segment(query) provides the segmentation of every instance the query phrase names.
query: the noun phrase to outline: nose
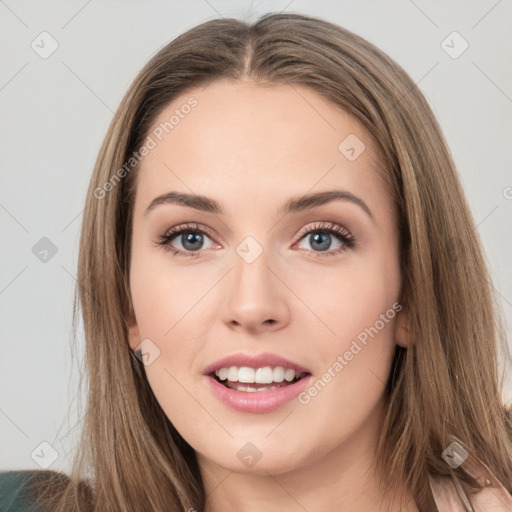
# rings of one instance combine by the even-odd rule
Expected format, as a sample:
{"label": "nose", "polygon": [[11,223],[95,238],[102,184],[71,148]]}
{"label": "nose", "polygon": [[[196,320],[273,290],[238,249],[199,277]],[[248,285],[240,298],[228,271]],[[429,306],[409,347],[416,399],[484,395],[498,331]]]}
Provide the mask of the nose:
{"label": "nose", "polygon": [[266,250],[255,260],[249,263],[237,254],[234,254],[234,267],[227,279],[226,301],[223,310],[223,322],[232,329],[244,330],[253,333],[274,331],[282,328],[289,323],[290,311],[287,297],[290,293],[285,283],[284,276],[280,276],[279,268],[270,268]]}

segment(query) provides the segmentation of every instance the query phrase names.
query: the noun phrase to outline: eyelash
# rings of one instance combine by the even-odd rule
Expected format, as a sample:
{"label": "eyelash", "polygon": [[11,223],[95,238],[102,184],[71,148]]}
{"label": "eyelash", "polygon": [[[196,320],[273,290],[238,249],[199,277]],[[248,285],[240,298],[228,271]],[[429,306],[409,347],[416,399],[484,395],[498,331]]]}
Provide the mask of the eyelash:
{"label": "eyelash", "polygon": [[[319,251],[305,250],[309,253],[313,253],[317,257],[335,256],[355,246],[355,241],[350,232],[341,226],[330,222],[319,222],[300,234],[299,242],[307,236],[313,233],[332,234],[336,236],[343,244],[340,248],[328,251]],[[171,252],[174,256],[195,257],[200,256],[202,251],[183,251],[175,248],[169,243],[183,233],[198,233],[213,238],[209,230],[195,223],[174,227],[165,234],[160,236],[157,245]]]}

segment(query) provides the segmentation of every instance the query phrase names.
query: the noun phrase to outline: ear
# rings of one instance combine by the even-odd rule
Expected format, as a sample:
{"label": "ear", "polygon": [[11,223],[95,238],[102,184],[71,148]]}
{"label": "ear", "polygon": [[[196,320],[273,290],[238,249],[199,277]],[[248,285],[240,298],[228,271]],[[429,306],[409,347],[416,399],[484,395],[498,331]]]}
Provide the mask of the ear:
{"label": "ear", "polygon": [[130,347],[134,351],[142,342],[137,322],[133,313],[127,316],[126,322],[128,327],[128,339]]}
{"label": "ear", "polygon": [[409,324],[409,317],[410,317],[408,309],[404,306],[399,312],[396,319],[395,324],[395,330],[394,332],[396,344],[404,348],[408,348],[412,344],[412,340],[411,331]]}

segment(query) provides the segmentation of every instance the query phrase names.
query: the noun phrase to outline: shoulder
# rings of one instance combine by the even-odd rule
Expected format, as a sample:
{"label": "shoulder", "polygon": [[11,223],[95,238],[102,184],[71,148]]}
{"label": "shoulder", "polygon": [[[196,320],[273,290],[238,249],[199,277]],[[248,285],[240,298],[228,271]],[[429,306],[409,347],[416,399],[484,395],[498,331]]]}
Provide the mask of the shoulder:
{"label": "shoulder", "polygon": [[[0,472],[0,512],[43,512],[43,509],[37,504],[38,500],[43,501],[49,506],[56,503],[64,495],[70,481],[70,477],[61,472],[50,470],[18,470],[14,471]],[[86,498],[90,498],[89,491],[84,483],[79,485],[78,494],[82,497],[86,503]]]}

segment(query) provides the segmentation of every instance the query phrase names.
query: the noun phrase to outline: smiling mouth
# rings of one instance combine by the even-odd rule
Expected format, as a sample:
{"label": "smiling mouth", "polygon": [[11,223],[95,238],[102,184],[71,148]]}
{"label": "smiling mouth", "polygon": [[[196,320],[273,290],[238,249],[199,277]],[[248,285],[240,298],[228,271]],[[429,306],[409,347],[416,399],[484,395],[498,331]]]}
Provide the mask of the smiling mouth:
{"label": "smiling mouth", "polygon": [[248,367],[229,367],[221,368],[210,374],[211,377],[224,386],[235,391],[250,392],[254,392],[269,391],[289,386],[297,382],[310,374],[306,372],[297,372],[293,369],[279,366],[275,367],[252,368]]}

